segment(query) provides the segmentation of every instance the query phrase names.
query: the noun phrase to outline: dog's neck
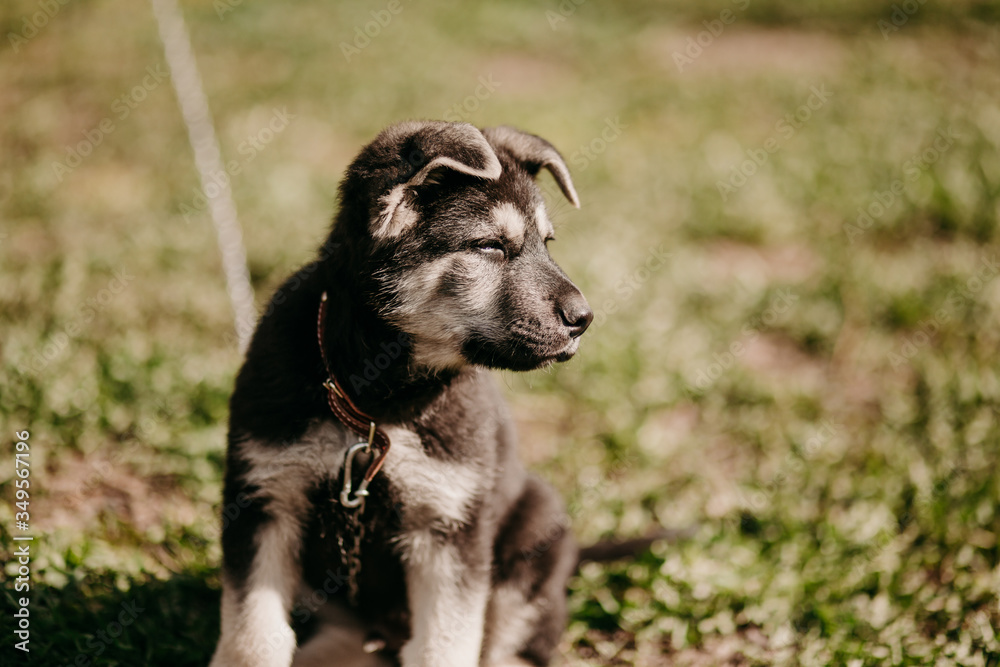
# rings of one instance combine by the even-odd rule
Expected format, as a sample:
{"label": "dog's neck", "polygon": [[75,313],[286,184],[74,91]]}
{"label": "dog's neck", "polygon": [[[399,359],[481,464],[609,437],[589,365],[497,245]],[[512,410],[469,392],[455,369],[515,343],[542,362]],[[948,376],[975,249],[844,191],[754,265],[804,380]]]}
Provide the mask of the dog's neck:
{"label": "dog's neck", "polygon": [[[379,420],[400,421],[414,418],[447,388],[461,371],[431,374],[414,369],[411,341],[404,333],[379,318],[372,308],[364,304],[356,281],[351,280],[352,267],[348,258],[332,256],[325,282],[327,296],[322,341],[329,366],[328,370],[360,409]],[[317,313],[320,304],[317,298]]]}

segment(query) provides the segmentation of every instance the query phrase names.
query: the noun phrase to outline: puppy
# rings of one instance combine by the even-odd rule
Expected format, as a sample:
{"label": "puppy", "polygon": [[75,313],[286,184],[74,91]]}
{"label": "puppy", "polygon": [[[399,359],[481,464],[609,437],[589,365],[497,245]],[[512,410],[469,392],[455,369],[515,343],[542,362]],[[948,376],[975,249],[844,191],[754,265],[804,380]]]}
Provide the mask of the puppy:
{"label": "puppy", "polygon": [[572,357],[593,316],[585,298],[546,252],[554,232],[534,177],[545,167],[573,206],[580,205],[564,160],[549,142],[507,126],[481,130],[463,123],[405,122],[383,131],[352,163],[340,188],[340,211],[317,260],[300,270],[276,292],[254,335],[232,397],[224,491],[222,632],[211,667],[286,667],[290,665],[385,665],[459,667],[549,664],[566,622],[565,585],[578,560],[562,503],[551,488],[525,470],[517,458],[513,425],[487,369],[531,370]]}

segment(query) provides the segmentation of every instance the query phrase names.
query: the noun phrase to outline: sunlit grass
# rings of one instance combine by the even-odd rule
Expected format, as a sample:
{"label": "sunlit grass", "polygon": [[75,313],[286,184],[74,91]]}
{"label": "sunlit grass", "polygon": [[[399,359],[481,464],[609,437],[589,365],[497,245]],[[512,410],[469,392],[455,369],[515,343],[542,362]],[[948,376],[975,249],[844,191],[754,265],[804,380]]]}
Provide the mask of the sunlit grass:
{"label": "sunlit grass", "polygon": [[[582,542],[668,527],[684,535],[632,563],[585,567],[570,588],[573,619],[562,650],[569,662],[585,664],[997,665],[999,660],[1000,514],[996,460],[1000,443],[1000,291],[997,223],[1000,206],[1000,46],[993,4],[926,4],[884,37],[877,21],[891,19],[892,4],[775,2],[752,3],[679,72],[674,56],[732,4],[585,3],[553,24],[557,3],[483,6],[411,3],[348,61],[341,50],[379,7],[353,3],[238,4],[221,16],[210,2],[184,6],[226,158],[243,163],[233,183],[259,302],[316,249],[334,209],[336,183],[358,147],[393,120],[458,114],[479,126],[512,123],[551,139],[569,158],[584,207],[578,212],[552,199],[558,239],[552,251],[601,314],[576,359],[549,372],[499,375],[520,422],[525,459],[561,489]],[[149,6],[110,1],[64,5],[33,38],[0,53],[0,314],[2,451],[11,462],[13,431],[31,431],[34,570],[32,657],[40,664],[70,664],[81,653],[98,664],[206,664],[217,628],[218,509],[228,395],[239,361],[211,223],[205,211],[184,217],[199,185],[173,91],[163,80],[135,101],[133,91],[163,59]],[[294,118],[259,151],[240,151],[278,109]],[[38,3],[16,2],[1,10],[2,34],[19,33]],[[145,609],[118,639],[98,637],[133,599]],[[11,552],[12,505],[0,506],[4,550]],[[68,171],[54,167],[89,140],[89,155]],[[5,499],[13,499],[12,464],[0,466]]]}

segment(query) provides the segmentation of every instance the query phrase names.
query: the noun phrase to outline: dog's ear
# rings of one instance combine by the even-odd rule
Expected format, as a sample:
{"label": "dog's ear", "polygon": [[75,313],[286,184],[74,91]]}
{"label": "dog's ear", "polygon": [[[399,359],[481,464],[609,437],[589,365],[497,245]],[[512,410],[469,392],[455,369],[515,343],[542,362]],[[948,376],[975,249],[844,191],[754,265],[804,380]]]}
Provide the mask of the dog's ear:
{"label": "dog's ear", "polygon": [[513,157],[533,176],[543,167],[549,170],[565,197],[574,207],[579,208],[580,203],[567,166],[561,155],[552,144],[538,136],[526,133],[508,125],[484,129],[483,133],[492,145],[505,150]]}
{"label": "dog's ear", "polygon": [[482,179],[495,180],[501,176],[502,168],[498,158],[480,130],[468,123],[427,122],[404,123],[393,127],[380,137],[385,143],[394,144],[390,149],[402,160],[403,167],[395,169],[388,192],[379,198],[379,204],[372,231],[376,240],[396,237],[417,221],[417,214],[411,206],[413,191],[429,181],[430,175],[441,170],[452,170]]}

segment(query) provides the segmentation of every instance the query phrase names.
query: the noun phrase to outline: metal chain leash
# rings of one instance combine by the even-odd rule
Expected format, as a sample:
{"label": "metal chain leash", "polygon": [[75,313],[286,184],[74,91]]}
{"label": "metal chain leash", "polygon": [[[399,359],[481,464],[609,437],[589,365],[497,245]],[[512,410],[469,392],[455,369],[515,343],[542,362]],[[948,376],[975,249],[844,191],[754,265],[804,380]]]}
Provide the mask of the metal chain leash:
{"label": "metal chain leash", "polygon": [[[360,552],[365,533],[365,526],[360,520],[360,515],[364,507],[363,503],[358,508],[345,508],[346,524],[338,534],[337,539],[342,564],[347,567],[347,584],[348,602],[353,608],[357,605],[359,589],[358,579],[360,574],[361,566]],[[350,544],[347,542],[350,537]]]}
{"label": "metal chain leash", "polygon": [[[357,605],[359,585],[358,580],[361,568],[360,552],[366,529],[360,519],[364,510],[365,500],[368,495],[368,478],[363,478],[357,490],[353,490],[353,476],[354,460],[358,454],[369,455],[372,450],[372,443],[375,431],[375,424],[371,421],[368,442],[359,442],[349,448],[345,454],[342,488],[339,499],[332,501],[337,502],[344,508],[345,522],[345,529],[338,533],[337,540],[342,564],[347,567],[348,589],[348,602],[352,607]],[[351,538],[349,545],[347,537]]]}

